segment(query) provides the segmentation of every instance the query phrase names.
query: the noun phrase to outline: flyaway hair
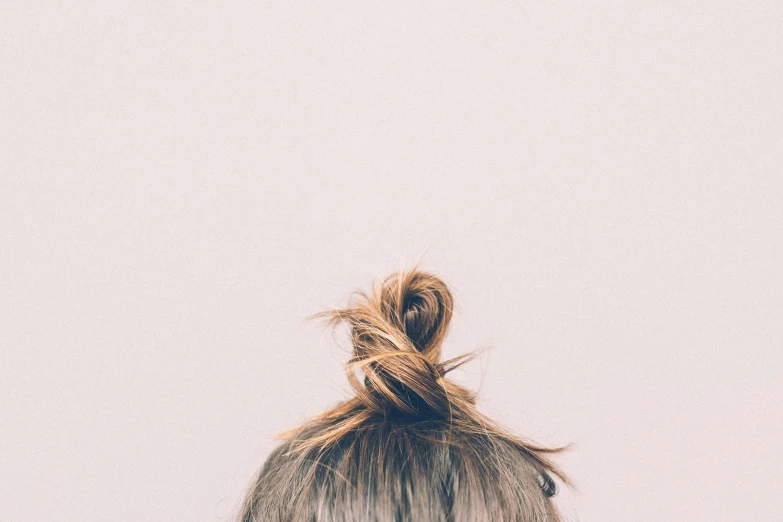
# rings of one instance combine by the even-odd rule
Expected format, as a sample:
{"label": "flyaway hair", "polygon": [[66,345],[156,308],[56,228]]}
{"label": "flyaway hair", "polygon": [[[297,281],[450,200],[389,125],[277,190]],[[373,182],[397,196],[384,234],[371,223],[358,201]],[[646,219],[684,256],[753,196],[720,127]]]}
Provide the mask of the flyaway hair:
{"label": "flyaway hair", "polygon": [[310,316],[335,326],[348,325],[354,352],[346,367],[347,378],[356,395],[280,437],[284,441],[268,458],[246,496],[239,518],[240,522],[530,522],[560,521],[551,499],[557,490],[552,475],[568,486],[571,482],[549,457],[567,448],[547,448],[513,435],[475,409],[475,394],[447,378],[447,374],[476,355],[471,353],[445,361],[439,360],[453,311],[453,295],[441,279],[416,267],[389,275],[369,293],[355,292],[346,308],[329,310]]}

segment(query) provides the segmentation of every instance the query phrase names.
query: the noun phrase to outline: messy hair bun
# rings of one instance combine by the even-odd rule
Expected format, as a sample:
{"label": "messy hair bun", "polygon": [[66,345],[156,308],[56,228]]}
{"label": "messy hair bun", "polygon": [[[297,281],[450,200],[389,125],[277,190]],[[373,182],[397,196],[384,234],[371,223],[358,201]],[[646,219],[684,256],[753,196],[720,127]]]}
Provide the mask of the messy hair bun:
{"label": "messy hair bun", "polygon": [[[341,310],[332,310],[316,315],[328,317],[333,323],[345,322],[350,325],[354,356],[347,365],[348,377],[361,403],[372,412],[413,418],[446,418],[449,414],[451,401],[465,400],[472,401],[471,393],[445,379],[444,375],[466,356],[441,363],[441,349],[452,316],[453,298],[447,286],[436,276],[423,272],[409,271],[390,275],[369,295],[358,292],[352,307]],[[357,370],[365,374],[364,385],[356,377]]]}
{"label": "messy hair bun", "polygon": [[512,520],[559,521],[559,517],[549,499],[556,491],[553,475],[570,485],[568,478],[547,457],[566,448],[546,448],[515,436],[477,411],[474,393],[446,378],[447,373],[473,357],[471,353],[441,362],[442,345],[453,313],[453,297],[446,284],[437,276],[414,268],[389,275],[368,293],[356,291],[345,308],[331,309],[312,315],[334,326],[348,325],[354,353],[346,365],[347,377],[356,395],[304,424],[279,436],[285,441],[267,460],[245,501],[240,519],[244,522],[273,521],[366,521],[388,522],[401,520],[499,521]]}

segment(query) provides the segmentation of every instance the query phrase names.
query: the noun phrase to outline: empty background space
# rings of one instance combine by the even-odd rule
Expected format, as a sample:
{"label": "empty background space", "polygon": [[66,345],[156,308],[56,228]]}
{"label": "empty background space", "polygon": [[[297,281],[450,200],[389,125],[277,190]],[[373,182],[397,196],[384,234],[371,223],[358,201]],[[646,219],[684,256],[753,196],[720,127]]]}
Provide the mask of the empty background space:
{"label": "empty background space", "polygon": [[580,488],[557,496],[567,521],[770,521],[783,519],[779,488],[783,478],[783,5],[779,2],[289,2],[117,1],[72,3],[28,0],[2,3],[0,16],[0,519],[11,521],[228,521],[249,482],[275,443],[270,437],[347,397],[346,339],[303,319],[417,259],[451,285],[458,306],[445,347],[446,358],[488,345],[488,353],[452,375],[479,392],[479,408],[520,434],[550,445],[575,443],[558,461]]}

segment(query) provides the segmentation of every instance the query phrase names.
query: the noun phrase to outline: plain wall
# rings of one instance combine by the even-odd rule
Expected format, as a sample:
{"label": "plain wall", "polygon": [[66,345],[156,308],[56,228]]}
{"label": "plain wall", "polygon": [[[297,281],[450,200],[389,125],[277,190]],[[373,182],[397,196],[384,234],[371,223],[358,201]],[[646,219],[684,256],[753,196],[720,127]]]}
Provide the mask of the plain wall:
{"label": "plain wall", "polygon": [[0,6],[0,519],[11,521],[225,521],[273,444],[269,437],[346,398],[344,339],[303,320],[306,315],[343,303],[348,294],[418,260],[450,284],[458,301],[446,356],[490,345],[488,354],[453,377],[480,391],[479,407],[518,433],[548,444],[576,444],[558,460],[580,488],[560,494],[559,502],[570,521],[770,521],[783,519],[779,489],[783,479],[783,177],[783,2],[279,2],[26,2]]}

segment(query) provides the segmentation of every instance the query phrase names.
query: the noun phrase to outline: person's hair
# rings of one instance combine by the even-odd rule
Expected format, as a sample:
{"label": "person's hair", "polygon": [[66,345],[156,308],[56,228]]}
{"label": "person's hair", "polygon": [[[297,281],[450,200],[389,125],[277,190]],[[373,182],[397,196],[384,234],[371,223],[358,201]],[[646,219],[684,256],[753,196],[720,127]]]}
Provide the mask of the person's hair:
{"label": "person's hair", "polygon": [[442,279],[414,268],[390,275],[369,293],[355,292],[348,308],[327,310],[309,317],[326,319],[332,326],[349,325],[354,354],[347,364],[347,377],[356,395],[302,425],[279,436],[285,441],[270,454],[246,495],[239,517],[240,522],[465,522],[560,521],[551,499],[556,489],[553,475],[569,486],[568,478],[548,457],[566,448],[546,448],[515,436],[477,411],[474,394],[445,377],[448,372],[473,357],[473,353],[441,362],[441,349],[453,311],[453,296]]}

